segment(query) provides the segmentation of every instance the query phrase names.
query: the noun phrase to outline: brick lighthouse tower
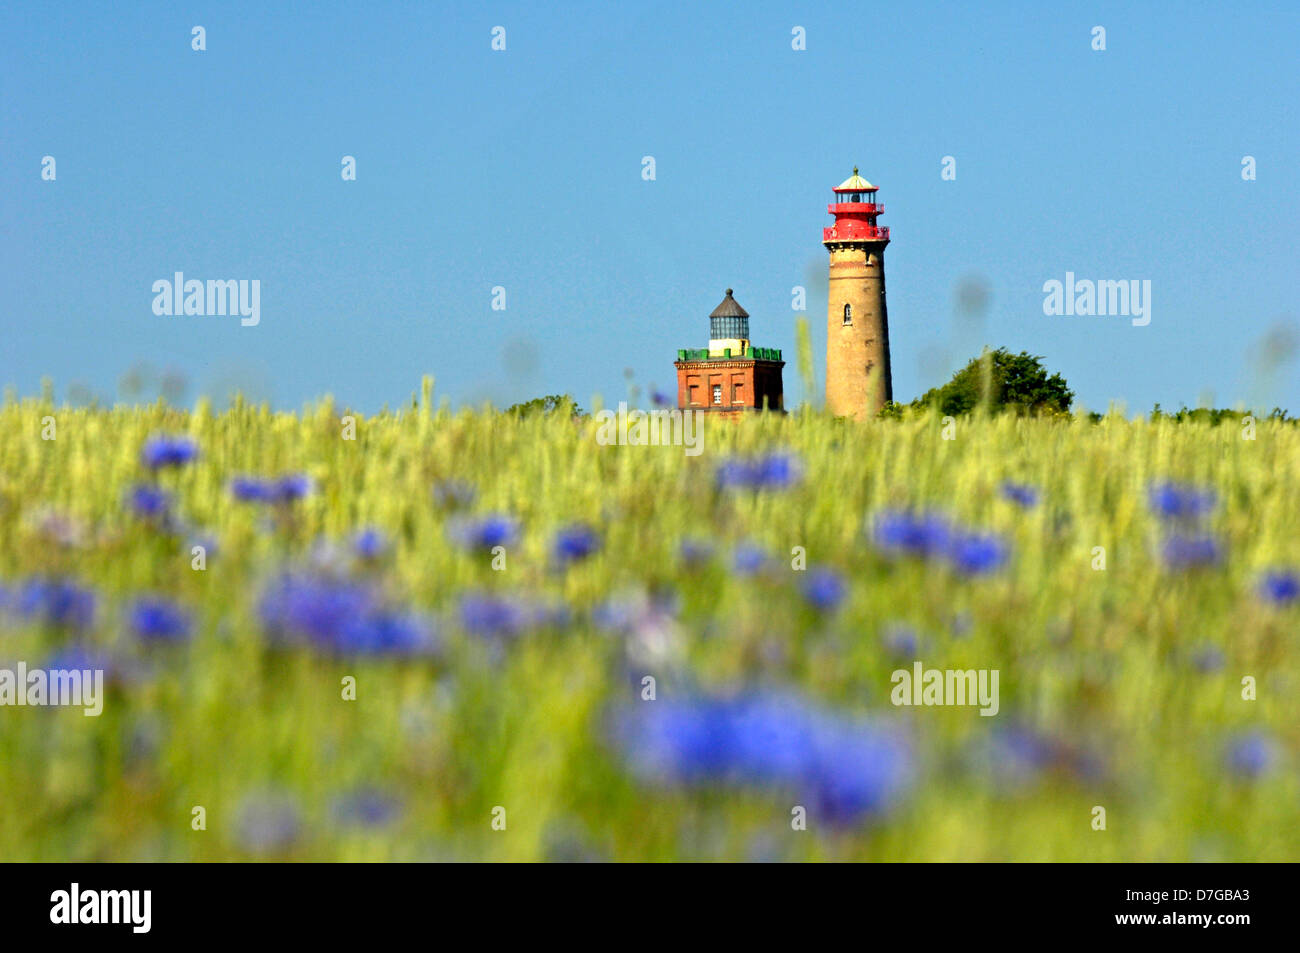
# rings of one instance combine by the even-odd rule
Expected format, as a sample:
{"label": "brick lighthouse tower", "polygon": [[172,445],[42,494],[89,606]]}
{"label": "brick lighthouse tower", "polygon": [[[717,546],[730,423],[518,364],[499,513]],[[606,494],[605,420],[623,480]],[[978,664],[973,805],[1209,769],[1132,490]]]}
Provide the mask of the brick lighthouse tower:
{"label": "brick lighthouse tower", "polygon": [[826,405],[834,414],[862,419],[872,416],[892,397],[892,391],[883,256],[889,237],[889,228],[875,224],[884,207],[875,200],[878,188],[859,176],[856,166],[851,177],[833,189],[834,199],[827,211],[835,216],[835,225],[823,229],[823,243],[830,254],[826,388]]}

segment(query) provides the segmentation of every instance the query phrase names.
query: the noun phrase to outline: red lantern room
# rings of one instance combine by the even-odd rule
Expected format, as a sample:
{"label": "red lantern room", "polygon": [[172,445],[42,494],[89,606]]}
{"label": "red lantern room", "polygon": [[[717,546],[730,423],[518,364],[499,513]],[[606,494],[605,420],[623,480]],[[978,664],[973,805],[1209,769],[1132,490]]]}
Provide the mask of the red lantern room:
{"label": "red lantern room", "polygon": [[889,241],[889,230],[887,226],[876,226],[877,216],[884,212],[884,206],[876,201],[877,188],[859,175],[856,166],[851,177],[833,189],[834,201],[828,205],[828,212],[835,216],[835,225],[823,229],[823,242],[870,241]]}

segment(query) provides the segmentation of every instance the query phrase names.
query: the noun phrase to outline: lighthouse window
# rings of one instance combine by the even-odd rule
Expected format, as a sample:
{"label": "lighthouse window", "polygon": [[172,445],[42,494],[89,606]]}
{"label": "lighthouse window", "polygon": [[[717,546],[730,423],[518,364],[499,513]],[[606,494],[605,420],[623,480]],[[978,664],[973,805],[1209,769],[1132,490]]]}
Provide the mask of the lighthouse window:
{"label": "lighthouse window", "polygon": [[843,325],[847,326],[852,324],[852,313],[851,304],[845,303],[843,311]]}
{"label": "lighthouse window", "polygon": [[718,405],[722,405],[722,386],[719,384],[714,384],[712,390],[713,404]]}

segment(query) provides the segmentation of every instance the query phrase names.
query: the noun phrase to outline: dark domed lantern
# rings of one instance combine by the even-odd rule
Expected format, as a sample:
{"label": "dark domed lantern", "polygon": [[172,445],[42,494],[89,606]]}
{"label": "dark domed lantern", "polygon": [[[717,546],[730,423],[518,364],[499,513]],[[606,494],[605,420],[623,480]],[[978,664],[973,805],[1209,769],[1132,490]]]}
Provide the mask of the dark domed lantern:
{"label": "dark domed lantern", "polygon": [[728,288],[724,299],[710,314],[711,328],[710,339],[714,342],[729,341],[742,342],[735,349],[738,355],[750,340],[748,320],[748,312],[733,298],[733,289]]}

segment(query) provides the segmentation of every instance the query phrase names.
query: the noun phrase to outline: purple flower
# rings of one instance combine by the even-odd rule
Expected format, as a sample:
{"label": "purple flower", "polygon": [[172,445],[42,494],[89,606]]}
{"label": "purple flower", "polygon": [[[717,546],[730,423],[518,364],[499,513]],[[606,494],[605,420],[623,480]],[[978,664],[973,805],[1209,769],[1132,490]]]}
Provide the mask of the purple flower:
{"label": "purple flower", "polygon": [[995,781],[1002,787],[1018,788],[1035,781],[1040,773],[1054,764],[1057,759],[1058,747],[1053,740],[1035,730],[1020,725],[1013,724],[994,728],[984,747],[985,762],[983,766],[991,770]]}
{"label": "purple flower", "polygon": [[1300,598],[1300,577],[1292,570],[1272,570],[1264,574],[1261,579],[1259,589],[1261,596],[1267,601],[1276,605],[1288,605]]}
{"label": "purple flower", "polygon": [[915,658],[919,652],[919,638],[913,629],[905,625],[890,625],[882,635],[882,645],[889,654],[896,658]]}
{"label": "purple flower", "polygon": [[1274,764],[1277,752],[1275,743],[1267,736],[1257,731],[1237,737],[1229,743],[1226,754],[1227,765],[1231,772],[1241,778],[1248,780],[1254,780],[1266,774]]}
{"label": "purple flower", "polygon": [[366,528],[355,535],[353,542],[353,547],[356,554],[360,559],[367,561],[375,561],[387,553],[390,547],[388,540],[381,530],[373,528]]}
{"label": "purple flower", "polygon": [[873,538],[878,547],[890,554],[928,558],[942,553],[947,546],[952,531],[947,521],[938,515],[917,514],[906,511],[885,511],[877,515],[873,529]]}
{"label": "purple flower", "polygon": [[950,562],[957,570],[966,575],[980,575],[992,572],[1001,567],[1008,559],[1009,547],[1001,540],[993,535],[961,532],[955,535],[950,541],[947,554]]}
{"label": "purple flower", "polygon": [[1163,547],[1163,556],[1166,563],[1171,569],[1187,569],[1217,565],[1222,559],[1222,547],[1213,537],[1206,535],[1190,535],[1174,534],[1167,538]]}
{"label": "purple flower", "polygon": [[238,501],[259,503],[288,504],[298,501],[308,495],[313,490],[313,483],[309,477],[299,474],[291,474],[270,480],[246,476],[237,476],[231,480],[230,487],[232,494]]}
{"label": "purple flower", "polygon": [[709,561],[713,557],[714,547],[708,540],[688,539],[682,541],[679,548],[679,557],[685,565],[693,567],[701,566]]}
{"label": "purple flower", "polygon": [[818,567],[807,571],[800,580],[800,590],[806,602],[815,609],[821,612],[830,612],[839,607],[847,593],[848,587],[842,576],[832,569]]}
{"label": "purple flower", "polygon": [[313,488],[313,483],[309,477],[299,474],[291,474],[280,477],[272,483],[270,489],[271,501],[276,503],[285,504],[295,502],[309,495]]}
{"label": "purple flower", "polygon": [[378,610],[345,620],[331,646],[335,651],[343,655],[403,656],[410,657],[435,655],[438,647],[431,623],[421,615],[383,610]]}
{"label": "purple flower", "polygon": [[259,605],[259,613],[269,636],[277,643],[308,642],[323,648],[337,647],[345,627],[378,609],[376,597],[370,587],[358,583],[306,576],[286,575],[274,581],[264,592]]}
{"label": "purple flower", "polygon": [[233,496],[239,501],[261,503],[270,501],[271,497],[270,489],[266,483],[258,478],[245,476],[235,476],[230,482],[230,489]]}
{"label": "purple flower", "polygon": [[797,459],[789,454],[772,454],[762,458],[726,461],[719,466],[715,475],[718,489],[744,489],[757,490],[784,489],[794,485],[801,479],[801,468]]}
{"label": "purple flower", "polygon": [[156,598],[146,598],[135,602],[129,612],[129,627],[136,637],[147,643],[174,643],[186,640],[191,633],[191,620],[187,611],[172,603]]}
{"label": "purple flower", "polygon": [[1007,499],[1024,508],[1032,508],[1037,504],[1039,497],[1038,491],[1031,486],[1005,481],[1001,486],[1001,493]]}
{"label": "purple flower", "polygon": [[94,620],[96,601],[95,592],[64,579],[57,578],[41,579],[27,580],[16,594],[17,611],[25,618],[35,618],[50,626],[77,631],[88,629]]}
{"label": "purple flower", "polygon": [[1210,512],[1216,504],[1216,495],[1213,490],[1196,488],[1191,486],[1170,481],[1153,484],[1149,491],[1149,501],[1151,507],[1159,517],[1172,520],[1188,521],[1196,519]]}
{"label": "purple flower", "polygon": [[127,505],[137,516],[146,521],[162,523],[168,519],[171,513],[172,498],[169,493],[151,484],[136,484],[129,491],[127,497]]}
{"label": "purple flower", "polygon": [[460,625],[467,633],[486,638],[513,638],[533,629],[566,624],[570,619],[564,607],[553,607],[521,599],[516,599],[484,593],[468,592],[461,595],[457,608]]}
{"label": "purple flower", "polygon": [[819,708],[795,696],[759,694],[729,699],[662,700],[626,711],[616,723],[614,736],[635,775],[660,784],[736,785],[781,789],[809,804],[812,816],[833,825],[852,825],[888,809],[909,786],[913,774],[910,750],[901,735],[876,723]]}
{"label": "purple flower", "polygon": [[345,656],[387,656],[407,658],[420,658],[437,655],[440,644],[432,622],[422,615],[395,608],[381,601],[375,589],[370,584],[328,577],[287,575],[275,581],[263,594],[259,607],[262,622],[273,645],[306,644],[326,653]]}
{"label": "purple flower", "polygon": [[79,643],[72,643],[61,648],[49,656],[44,662],[44,669],[51,671],[103,671],[106,678],[112,678],[117,672],[117,666],[109,655],[98,649]]}
{"label": "purple flower", "polygon": [[334,815],[338,822],[345,826],[355,826],[372,828],[386,826],[397,818],[401,812],[401,801],[395,797],[374,787],[359,787],[339,797],[334,803]]}
{"label": "purple flower", "polygon": [[203,547],[205,559],[212,558],[219,553],[219,541],[215,536],[207,533],[199,533],[182,545],[182,551],[186,557],[193,557],[193,547],[198,546]]}
{"label": "purple flower", "polygon": [[166,467],[179,467],[194,460],[198,453],[197,443],[190,438],[165,435],[158,435],[147,440],[142,450],[141,459],[145,466],[154,470]]}
{"label": "purple flower", "polygon": [[735,573],[741,576],[752,576],[757,574],[767,565],[768,557],[766,552],[755,544],[743,543],[736,546],[733,552],[732,566]]}
{"label": "purple flower", "polygon": [[511,600],[486,594],[466,593],[460,597],[458,609],[459,619],[462,627],[471,634],[490,637],[513,637],[519,635],[526,626],[527,616],[523,608]]}
{"label": "purple flower", "polygon": [[958,571],[967,575],[982,575],[1000,568],[1009,558],[1009,545],[994,534],[965,530],[954,526],[940,515],[891,510],[878,513],[874,521],[873,538],[878,548],[892,556],[909,556],[924,559],[943,557]]}
{"label": "purple flower", "polygon": [[477,550],[489,550],[498,546],[510,546],[516,543],[520,534],[519,523],[508,517],[500,515],[490,515],[481,518],[459,520],[449,526],[449,534],[453,540],[466,549]]}
{"label": "purple flower", "polygon": [[559,563],[566,564],[585,560],[600,548],[600,540],[595,530],[588,526],[580,524],[575,524],[558,530],[554,543],[554,554]]}
{"label": "purple flower", "polygon": [[667,394],[656,389],[652,389],[650,394],[652,402],[656,407],[666,408],[675,406],[676,402],[674,398]]}

